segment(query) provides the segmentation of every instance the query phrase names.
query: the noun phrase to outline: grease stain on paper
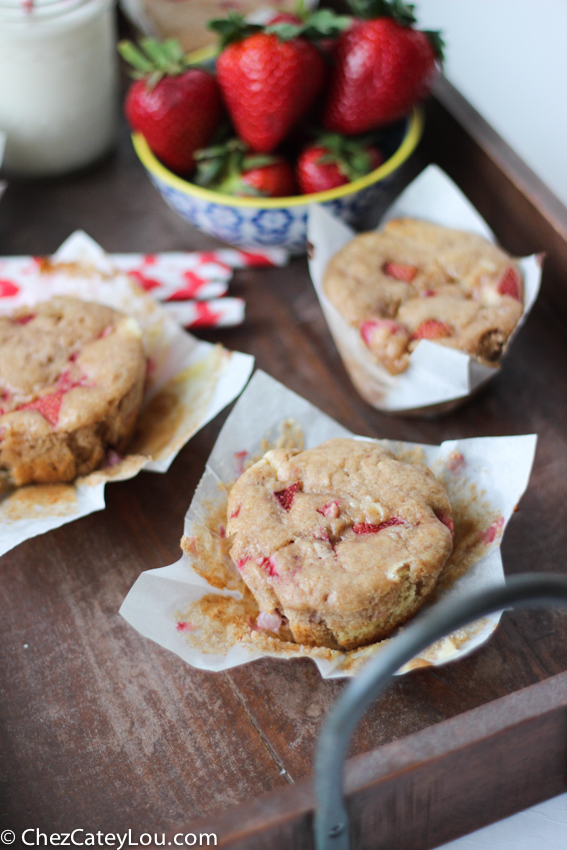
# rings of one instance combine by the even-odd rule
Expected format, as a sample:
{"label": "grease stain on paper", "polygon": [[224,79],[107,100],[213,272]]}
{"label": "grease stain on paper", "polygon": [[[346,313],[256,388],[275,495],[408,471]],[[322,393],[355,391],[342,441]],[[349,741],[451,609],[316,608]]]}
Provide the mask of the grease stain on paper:
{"label": "grease stain on paper", "polygon": [[18,488],[7,495],[0,503],[0,524],[17,522],[37,519],[39,514],[42,517],[52,517],[72,515],[77,511],[78,502],[74,486],[67,484],[33,484]]}
{"label": "grease stain on paper", "polygon": [[162,460],[179,450],[198,429],[204,418],[213,396],[219,374],[226,366],[230,358],[231,354],[220,346],[215,346],[208,356],[198,361],[175,376],[157,393],[140,415],[135,433],[128,452],[145,456],[154,460]]}

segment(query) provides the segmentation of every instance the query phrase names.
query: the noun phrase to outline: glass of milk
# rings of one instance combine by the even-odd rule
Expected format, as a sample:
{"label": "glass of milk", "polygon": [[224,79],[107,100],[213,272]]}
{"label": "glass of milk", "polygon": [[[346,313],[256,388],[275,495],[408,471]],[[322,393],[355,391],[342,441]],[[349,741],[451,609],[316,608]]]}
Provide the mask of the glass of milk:
{"label": "glass of milk", "polygon": [[9,175],[31,178],[60,175],[88,166],[109,151],[115,140],[118,111],[118,68],[113,0],[0,0],[0,130],[8,133],[3,166]]}

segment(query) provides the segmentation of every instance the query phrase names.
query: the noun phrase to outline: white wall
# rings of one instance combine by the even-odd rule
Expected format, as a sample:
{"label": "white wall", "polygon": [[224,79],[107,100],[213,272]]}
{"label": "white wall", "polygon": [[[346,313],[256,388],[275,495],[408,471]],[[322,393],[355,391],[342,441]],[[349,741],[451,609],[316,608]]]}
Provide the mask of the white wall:
{"label": "white wall", "polygon": [[447,46],[446,52],[445,75],[563,202],[567,205],[567,0],[435,0],[415,0],[419,29],[442,29]]}

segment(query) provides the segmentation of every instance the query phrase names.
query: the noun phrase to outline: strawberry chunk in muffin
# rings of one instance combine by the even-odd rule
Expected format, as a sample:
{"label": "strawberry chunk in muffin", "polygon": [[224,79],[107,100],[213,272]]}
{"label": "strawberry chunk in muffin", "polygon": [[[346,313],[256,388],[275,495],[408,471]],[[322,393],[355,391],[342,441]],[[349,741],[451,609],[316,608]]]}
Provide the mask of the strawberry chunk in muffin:
{"label": "strawberry chunk in muffin", "polygon": [[327,268],[323,284],[325,293],[348,324],[357,329],[373,360],[394,376],[408,369],[410,354],[423,339],[464,351],[485,365],[496,365],[509,337],[523,312],[523,288],[519,268],[506,253],[480,236],[413,219],[401,219],[388,222],[382,231],[358,235],[333,257]]}
{"label": "strawberry chunk in muffin", "polygon": [[102,463],[108,448],[121,453],[132,435],[141,402],[146,370],[146,361],[139,328],[135,320],[105,306],[61,296],[35,306],[31,313],[28,307],[10,316],[0,317],[0,476],[12,485],[70,481],[91,471]]}
{"label": "strawberry chunk in muffin", "polygon": [[349,650],[386,637],[418,610],[432,590],[452,550],[451,506],[442,486],[425,466],[400,462],[379,443],[336,438],[308,451],[272,450],[241,475],[229,494],[227,533],[231,539],[231,556],[263,612],[257,623],[279,623],[283,633],[298,643]]}

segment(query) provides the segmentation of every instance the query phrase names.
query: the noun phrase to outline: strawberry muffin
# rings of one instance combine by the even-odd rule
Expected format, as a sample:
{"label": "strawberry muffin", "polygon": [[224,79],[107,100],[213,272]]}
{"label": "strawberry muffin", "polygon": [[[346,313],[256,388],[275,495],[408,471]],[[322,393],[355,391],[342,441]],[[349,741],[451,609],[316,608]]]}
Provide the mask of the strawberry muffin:
{"label": "strawberry muffin", "polygon": [[350,650],[387,637],[418,610],[433,589],[452,551],[451,505],[443,488],[430,471],[422,465],[398,461],[391,452],[374,442],[335,438],[314,449],[299,452],[283,449],[269,451],[237,480],[229,496],[227,534],[232,537],[230,555],[262,610],[257,624],[301,644]]}
{"label": "strawberry muffin", "polygon": [[10,316],[0,316],[0,476],[11,485],[73,481],[75,477],[89,473],[102,463],[108,447],[122,452],[132,434],[142,398],[146,365],[140,330],[135,320],[100,304],[84,302],[73,297],[56,297],[49,301],[20,309]]}
{"label": "strawberry muffin", "polygon": [[493,366],[497,364],[507,341],[523,312],[523,286],[517,264],[503,251],[480,236],[413,219],[401,219],[388,222],[382,231],[358,235],[333,257],[326,270],[324,282],[325,294],[349,324],[357,328],[372,357],[394,376],[408,369],[410,354],[422,338],[464,351],[485,365]]}

